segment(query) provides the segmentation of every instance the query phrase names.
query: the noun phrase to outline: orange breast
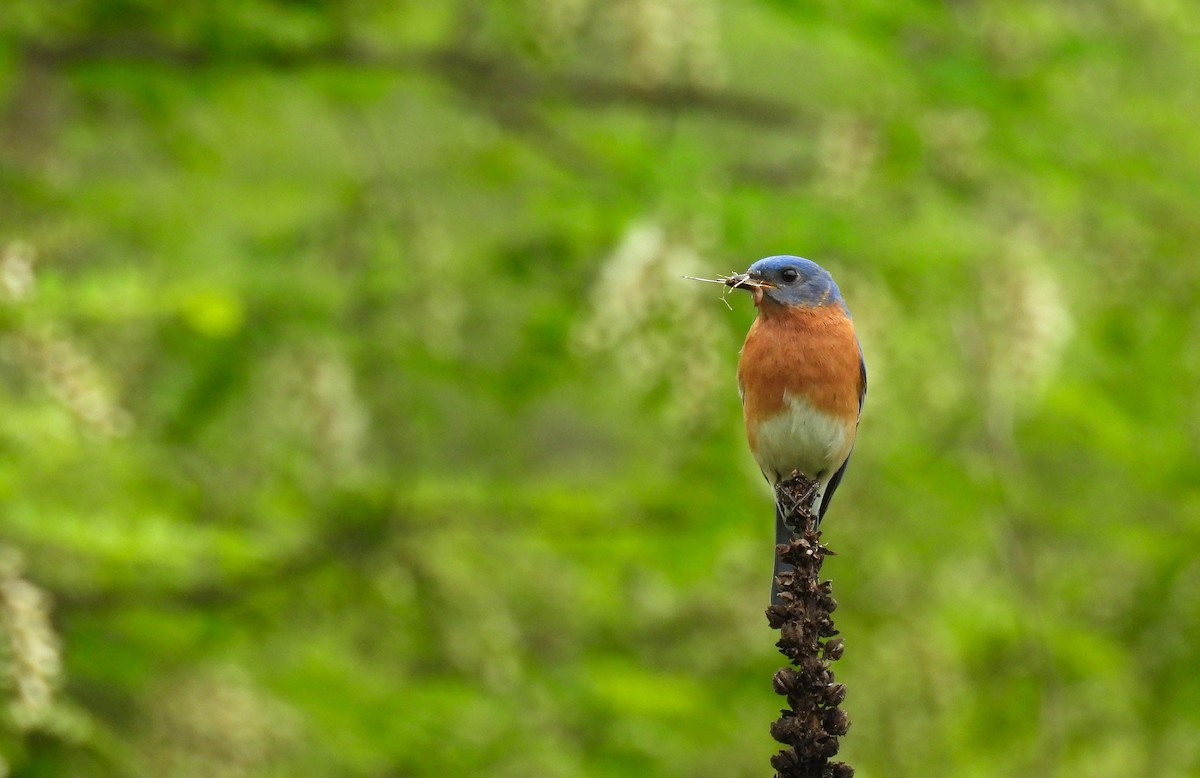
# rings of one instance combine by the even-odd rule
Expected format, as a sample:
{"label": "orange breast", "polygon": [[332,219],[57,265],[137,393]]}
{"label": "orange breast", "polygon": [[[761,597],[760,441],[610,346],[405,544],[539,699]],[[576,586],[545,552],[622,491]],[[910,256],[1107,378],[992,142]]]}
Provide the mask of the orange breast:
{"label": "orange breast", "polygon": [[788,307],[764,300],[746,338],[738,365],[738,379],[751,448],[755,448],[754,429],[759,421],[770,419],[785,409],[785,395],[803,398],[815,409],[848,420],[856,420],[859,414],[862,386],[861,357],[852,322],[840,304],[817,307]]}

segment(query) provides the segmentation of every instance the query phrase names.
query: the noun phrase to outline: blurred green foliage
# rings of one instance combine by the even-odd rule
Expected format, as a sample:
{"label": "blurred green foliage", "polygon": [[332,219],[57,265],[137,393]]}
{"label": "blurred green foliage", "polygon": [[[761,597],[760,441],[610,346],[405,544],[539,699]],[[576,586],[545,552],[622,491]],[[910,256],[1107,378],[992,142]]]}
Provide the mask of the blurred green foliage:
{"label": "blurred green foliage", "polygon": [[853,722],[841,755],[865,776],[1200,775],[1200,218],[1200,8],[1183,0],[723,3],[712,0],[529,0],[520,3],[237,0],[166,5],[138,0],[7,0],[0,9],[0,641],[6,688],[0,755],[13,776],[766,776],[776,654],[763,616],[771,561],[770,500],[744,448],[732,372],[751,306],[678,278],[739,270],[767,253],[802,253],[831,268],[855,312],[872,378],[859,446],[826,527],[847,652],[838,669]]}

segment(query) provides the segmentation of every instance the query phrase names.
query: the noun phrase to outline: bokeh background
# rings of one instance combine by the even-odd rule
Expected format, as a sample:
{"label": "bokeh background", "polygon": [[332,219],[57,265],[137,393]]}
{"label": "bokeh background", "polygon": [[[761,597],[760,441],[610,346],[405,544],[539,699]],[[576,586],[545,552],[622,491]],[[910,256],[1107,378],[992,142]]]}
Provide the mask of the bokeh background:
{"label": "bokeh background", "polygon": [[757,776],[769,774],[774,638],[763,619],[772,551],[770,498],[743,446],[733,371],[751,304],[679,277],[732,272],[769,253],[801,253],[832,269],[854,311],[872,377],[858,450],[827,521],[850,716],[842,756],[867,777],[1200,775],[1200,139],[1200,6],[1185,0],[1009,0],[719,3],[715,0],[299,1],[4,0],[0,15],[0,773],[16,776],[545,776]]}

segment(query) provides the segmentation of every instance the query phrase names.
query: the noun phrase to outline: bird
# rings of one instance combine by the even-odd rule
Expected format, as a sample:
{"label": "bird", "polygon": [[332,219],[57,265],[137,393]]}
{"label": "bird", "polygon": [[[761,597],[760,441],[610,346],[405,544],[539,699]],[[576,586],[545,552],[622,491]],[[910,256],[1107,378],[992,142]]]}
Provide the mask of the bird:
{"label": "bird", "polygon": [[[855,443],[867,386],[865,361],[849,310],[831,274],[813,261],[798,256],[778,255],[757,260],[743,273],[726,278],[726,284],[752,293],[757,313],[742,347],[737,368],[737,380],[748,444],[755,461],[772,488],[796,471],[815,483],[813,508],[819,526],[845,473]],[[775,508],[776,544],[787,543],[792,537],[777,497]],[[772,578],[771,602],[778,602],[778,582]],[[789,567],[776,557],[775,576]]]}

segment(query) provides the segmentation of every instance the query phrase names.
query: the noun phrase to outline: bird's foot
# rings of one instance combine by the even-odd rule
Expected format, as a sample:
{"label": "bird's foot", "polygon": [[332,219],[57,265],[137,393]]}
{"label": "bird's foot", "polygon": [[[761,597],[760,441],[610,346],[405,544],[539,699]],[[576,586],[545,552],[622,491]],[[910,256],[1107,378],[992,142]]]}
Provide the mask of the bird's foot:
{"label": "bird's foot", "polygon": [[784,522],[793,533],[798,534],[808,526],[815,529],[818,518],[816,514],[815,504],[820,492],[820,482],[813,480],[796,470],[786,479],[779,481],[776,486],[776,498],[783,509]]}

